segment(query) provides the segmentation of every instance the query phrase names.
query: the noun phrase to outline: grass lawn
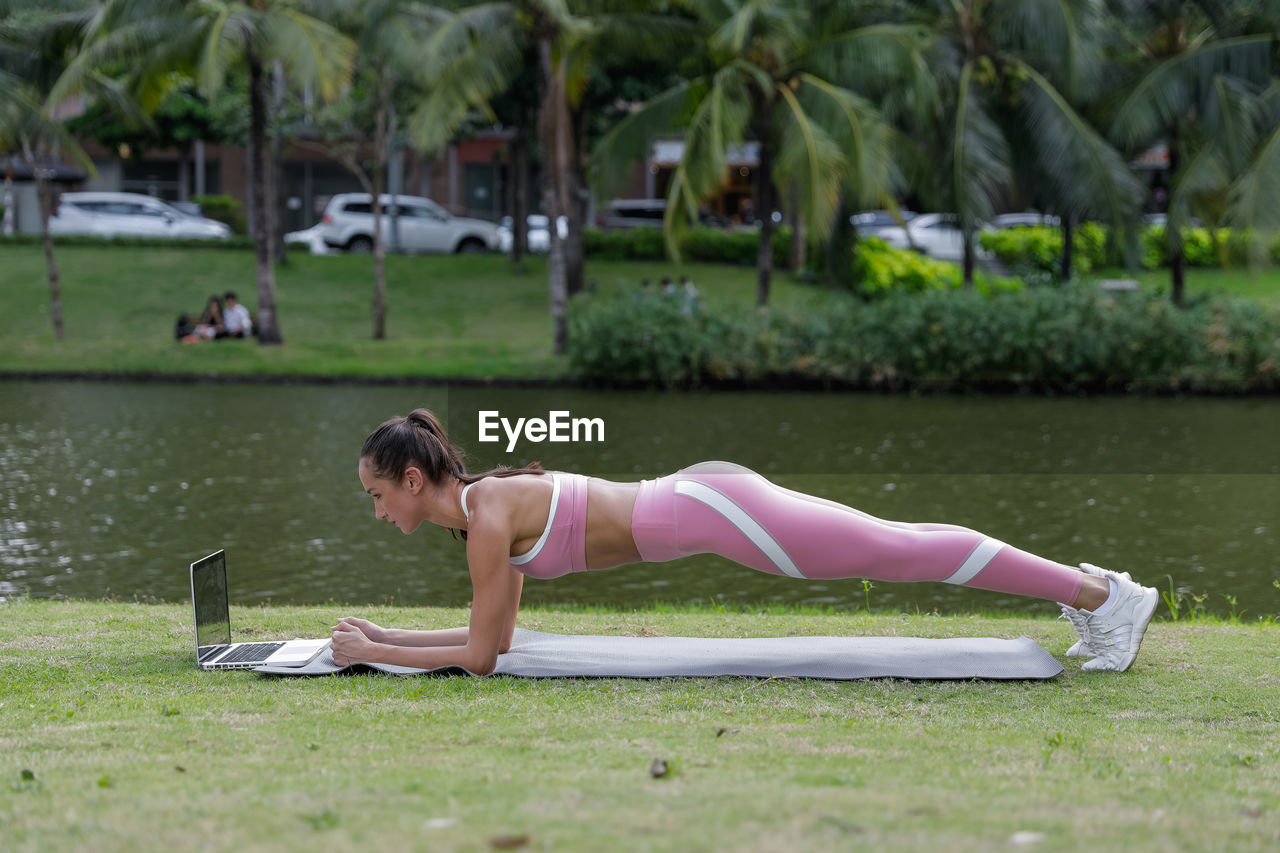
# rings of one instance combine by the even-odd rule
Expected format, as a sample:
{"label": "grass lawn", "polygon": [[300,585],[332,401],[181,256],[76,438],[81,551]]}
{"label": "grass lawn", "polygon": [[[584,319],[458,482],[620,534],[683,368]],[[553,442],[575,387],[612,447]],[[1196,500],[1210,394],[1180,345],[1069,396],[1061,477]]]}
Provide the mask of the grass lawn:
{"label": "grass lawn", "polygon": [[[295,251],[277,273],[277,300],[285,346],[269,348],[238,340],[191,346],[175,344],[172,333],[177,315],[184,311],[198,315],[209,295],[233,289],[254,312],[257,304],[254,256],[248,251],[201,249],[58,247],[56,255],[61,273],[66,337],[60,344],[53,339],[43,251],[37,246],[0,246],[0,370],[74,371],[81,370],[190,373],[371,375],[384,376],[556,377],[565,371],[566,359],[552,355],[545,258],[530,258],[525,272],[516,271],[504,256],[395,256],[388,258],[388,340],[371,340],[372,262],[371,256],[313,256]],[[588,264],[587,275],[602,291],[639,286],[640,279],[689,274],[710,307],[730,300],[754,303],[755,269],[728,266],[597,261]],[[774,290],[780,303],[812,295],[813,289],[777,274]]]}
{"label": "grass lawn", "polygon": [[[1251,270],[1247,268],[1219,269],[1194,268],[1187,271],[1186,294],[1189,300],[1220,295],[1236,296],[1280,305],[1280,266],[1270,266]],[[1133,279],[1139,281],[1144,291],[1168,296],[1172,289],[1171,274],[1167,269],[1133,272],[1120,268],[1110,268],[1091,273],[1087,280],[1118,279]]]}
{"label": "grass lawn", "polygon": [[[1275,850],[1280,842],[1280,625],[1215,621],[1154,623],[1135,667],[1127,673],[1083,674],[1074,658],[1056,680],[1022,683],[712,679],[600,680],[366,676],[276,680],[246,672],[200,673],[194,669],[189,605],[16,600],[0,604],[0,844],[7,850],[490,850],[838,850]],[[639,612],[527,610],[522,625],[555,632],[729,636],[848,634],[1032,637],[1060,656],[1073,637],[1067,623],[1046,618],[880,614],[785,610],[749,614],[657,609]],[[316,634],[352,608],[233,608],[238,639]],[[465,622],[461,609],[358,608],[379,623],[436,628]],[[668,762],[665,777],[650,775],[655,758]]]}
{"label": "grass lawn", "polygon": [[[553,355],[544,258],[532,258],[520,272],[503,256],[395,256],[388,259],[388,340],[371,340],[372,259],[367,256],[312,256],[295,251],[277,273],[277,296],[285,346],[265,348],[241,340],[182,347],[171,338],[175,319],[183,311],[199,314],[207,295],[234,289],[252,310],[257,310],[253,253],[241,250],[62,246],[56,250],[62,278],[66,339],[53,341],[43,252],[38,245],[0,246],[0,371],[95,371],[193,374],[378,376],[389,377],[559,378],[566,374],[567,360]],[[641,280],[689,274],[709,309],[729,303],[755,304],[755,269],[723,265],[589,261],[586,273],[602,293],[637,288]],[[1189,296],[1224,292],[1256,299],[1280,300],[1280,268],[1261,270],[1191,270],[1188,275]],[[774,276],[772,305],[799,305],[825,299],[827,290],[799,283],[784,271]],[[1138,274],[1145,288],[1168,291],[1167,270]],[[1094,278],[1130,277],[1125,270],[1105,270]]]}

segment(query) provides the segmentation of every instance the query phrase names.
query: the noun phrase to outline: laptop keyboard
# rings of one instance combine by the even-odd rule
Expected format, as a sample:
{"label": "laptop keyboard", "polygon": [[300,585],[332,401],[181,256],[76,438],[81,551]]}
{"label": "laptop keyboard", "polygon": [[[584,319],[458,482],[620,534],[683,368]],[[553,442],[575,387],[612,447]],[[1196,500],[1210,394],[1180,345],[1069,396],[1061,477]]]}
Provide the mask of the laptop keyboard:
{"label": "laptop keyboard", "polygon": [[245,644],[236,649],[230,654],[223,657],[218,660],[219,665],[239,662],[264,660],[286,644],[282,642],[266,642]]}

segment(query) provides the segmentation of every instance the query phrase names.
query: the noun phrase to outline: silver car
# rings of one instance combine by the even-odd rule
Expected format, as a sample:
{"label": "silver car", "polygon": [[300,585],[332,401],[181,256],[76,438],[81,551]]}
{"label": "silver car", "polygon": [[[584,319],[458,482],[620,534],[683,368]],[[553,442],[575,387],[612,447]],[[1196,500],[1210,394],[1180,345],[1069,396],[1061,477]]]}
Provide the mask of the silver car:
{"label": "silver car", "polygon": [[[398,195],[393,198],[398,208],[398,222],[393,226],[390,210],[392,196],[384,195],[380,197],[383,213],[381,231],[385,246],[409,252],[470,253],[494,250],[498,247],[498,232],[495,225],[484,220],[456,217],[428,198]],[[326,207],[318,227],[321,239],[329,247],[354,252],[371,252],[374,246],[374,230],[371,195],[367,193],[345,193],[333,196]],[[398,232],[398,245],[392,244]]]}
{"label": "silver car", "polygon": [[61,195],[49,221],[50,233],[54,235],[84,235],[108,237],[133,237],[211,239],[229,239],[232,230],[222,222],[186,213],[160,200],[147,195],[117,192],[74,192]]}

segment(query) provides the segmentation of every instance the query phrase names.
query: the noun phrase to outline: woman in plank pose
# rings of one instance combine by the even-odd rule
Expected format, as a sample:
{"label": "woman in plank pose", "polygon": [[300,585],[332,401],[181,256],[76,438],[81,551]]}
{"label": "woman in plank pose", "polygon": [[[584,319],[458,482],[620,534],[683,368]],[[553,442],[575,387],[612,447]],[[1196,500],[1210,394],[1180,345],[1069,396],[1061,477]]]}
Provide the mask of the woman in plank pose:
{"label": "woman in plank pose", "polygon": [[889,581],[937,581],[1057,601],[1080,637],[1066,654],[1091,657],[1082,669],[1124,671],[1133,663],[1159,594],[1122,574],[1085,564],[1077,568],[1047,560],[961,526],[886,521],[841,504],[782,488],[746,468],[728,462],[704,462],[654,480],[626,483],[529,467],[469,474],[437,418],[424,408],[385,422],[368,436],[359,456],[359,478],[374,502],[375,514],[409,535],[425,522],[462,531],[474,593],[468,627],[428,631],[385,629],[363,619],[345,616],[333,629],[332,652],[336,663],[377,662],[422,668],[461,666],[478,675],[491,672],[512,639],[524,576],[547,578],[641,561],[662,562],[697,553],[715,553],[760,571],[809,579],[868,578]]}

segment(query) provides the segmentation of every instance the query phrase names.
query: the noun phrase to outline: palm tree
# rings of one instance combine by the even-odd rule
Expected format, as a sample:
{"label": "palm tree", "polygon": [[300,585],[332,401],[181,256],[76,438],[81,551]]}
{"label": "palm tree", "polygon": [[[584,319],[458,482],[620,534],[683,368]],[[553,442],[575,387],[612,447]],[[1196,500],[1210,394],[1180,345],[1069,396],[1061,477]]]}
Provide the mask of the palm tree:
{"label": "palm tree", "polygon": [[354,52],[353,42],[329,24],[307,14],[298,2],[287,0],[204,0],[198,3],[175,3],[162,0],[107,0],[87,33],[86,45],[71,64],[55,95],[69,94],[95,76],[100,68],[114,62],[131,62],[129,82],[145,104],[157,101],[173,71],[190,72],[206,95],[211,96],[221,90],[231,67],[247,69],[250,121],[249,160],[252,177],[250,206],[257,263],[258,333],[262,346],[283,343],[275,303],[272,212],[266,202],[272,196],[267,141],[267,68],[279,60],[295,82],[317,86],[323,98],[332,99],[349,78]]}
{"label": "palm tree", "polygon": [[935,0],[917,21],[932,28],[934,36],[927,54],[933,92],[918,102],[927,108],[903,111],[902,120],[911,137],[922,140],[925,168],[916,170],[914,184],[926,202],[955,212],[965,239],[963,266],[965,285],[972,285],[975,262],[974,237],[980,224],[1018,192],[1039,198],[1061,215],[1066,227],[1088,216],[1099,216],[1131,231],[1142,190],[1120,155],[1074,105],[1098,88],[1098,4],[1092,0],[1029,0],[997,4],[982,0]]}
{"label": "palm tree", "polygon": [[373,2],[338,1],[327,6],[324,19],[354,36],[357,51],[353,81],[338,101],[316,112],[313,126],[299,128],[294,142],[301,147],[315,149],[335,158],[355,177],[372,199],[374,250],[374,293],[372,303],[373,339],[380,340],[386,338],[386,247],[381,223],[385,212],[380,199],[385,188],[386,171],[397,139],[397,106],[412,96],[421,44],[428,38],[432,27],[448,21],[448,14],[433,6],[412,0],[377,0]]}
{"label": "palm tree", "polygon": [[918,34],[908,28],[887,27],[842,29],[842,4],[805,4],[785,2],[738,3],[727,0],[694,0],[686,4],[704,36],[695,60],[698,72],[650,100],[602,139],[594,155],[606,188],[618,181],[626,168],[646,154],[655,136],[683,126],[684,154],[669,184],[664,232],[669,254],[678,258],[678,235],[696,218],[699,205],[719,188],[725,176],[727,149],[750,139],[759,147],[753,201],[760,218],[757,266],[757,304],[768,302],[773,260],[773,211],[780,196],[794,186],[804,219],[818,234],[828,231],[845,192],[861,202],[892,195],[896,175],[891,148],[892,133],[871,102],[835,80],[856,65],[889,68],[893,75],[910,75]]}
{"label": "palm tree", "polygon": [[[78,48],[93,10],[73,10],[64,12],[32,11],[25,16],[0,22],[0,151],[16,151],[35,183],[50,295],[51,318],[56,341],[64,338],[59,271],[48,223],[53,204],[51,177],[58,161],[66,156],[92,173],[92,162],[55,114],[62,101],[53,93],[61,76],[65,74],[68,59]],[[88,82],[85,91],[112,105],[123,114],[137,121],[145,120],[109,79],[99,76]]]}
{"label": "palm tree", "polygon": [[1273,43],[1276,21],[1250,14],[1257,4],[1236,2],[1175,3],[1158,0],[1119,0],[1116,4],[1120,19],[1136,23],[1130,32],[1133,73],[1113,114],[1111,135],[1128,150],[1137,151],[1162,140],[1168,146],[1170,183],[1166,229],[1171,269],[1171,300],[1180,306],[1185,300],[1185,255],[1181,233],[1195,214],[1214,222],[1214,206],[1226,205],[1229,220],[1256,233],[1275,230],[1280,224],[1275,198],[1280,184],[1280,94]]}
{"label": "palm tree", "polygon": [[[487,3],[461,10],[451,25],[441,26],[424,47],[424,78],[431,92],[411,119],[412,135],[420,149],[431,150],[444,146],[471,111],[478,109],[491,118],[488,101],[507,88],[521,75],[526,54],[535,57],[541,92],[538,113],[538,138],[543,168],[543,212],[549,219],[548,280],[555,352],[564,352],[567,339],[566,308],[573,278],[581,279],[581,188],[577,179],[580,142],[575,109],[590,78],[592,56],[606,46],[619,52],[625,36],[627,54],[648,50],[657,56],[679,42],[674,37],[685,29],[680,21],[659,13],[652,2],[635,0],[517,0],[507,3]],[[569,221],[569,245],[560,239],[556,223],[562,214]]]}

